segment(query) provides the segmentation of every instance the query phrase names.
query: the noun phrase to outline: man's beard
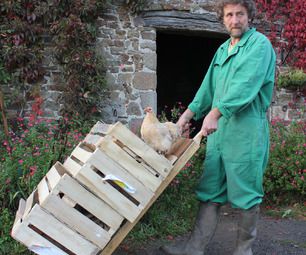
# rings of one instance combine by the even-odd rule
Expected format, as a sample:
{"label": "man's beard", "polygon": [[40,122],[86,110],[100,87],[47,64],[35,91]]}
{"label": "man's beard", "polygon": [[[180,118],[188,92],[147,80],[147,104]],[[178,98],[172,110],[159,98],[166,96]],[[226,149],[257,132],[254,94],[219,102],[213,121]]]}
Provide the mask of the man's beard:
{"label": "man's beard", "polygon": [[244,28],[238,27],[240,28],[232,28],[230,31],[230,36],[234,38],[241,38],[244,33],[249,29],[248,27]]}

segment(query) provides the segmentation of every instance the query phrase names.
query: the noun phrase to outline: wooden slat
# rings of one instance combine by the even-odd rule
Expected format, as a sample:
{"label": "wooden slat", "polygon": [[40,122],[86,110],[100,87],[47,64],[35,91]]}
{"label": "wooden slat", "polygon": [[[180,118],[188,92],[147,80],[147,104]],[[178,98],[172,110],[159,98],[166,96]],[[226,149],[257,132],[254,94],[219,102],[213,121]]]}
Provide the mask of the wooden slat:
{"label": "wooden slat", "polygon": [[82,166],[75,161],[70,157],[68,157],[65,161],[63,165],[68,172],[73,176],[77,175]]}
{"label": "wooden slat", "polygon": [[92,127],[92,129],[90,131],[91,134],[95,134],[97,133],[103,135],[107,134],[108,130],[112,127],[112,125],[103,123],[99,121]]}
{"label": "wooden slat", "polygon": [[18,210],[17,210],[14,222],[14,225],[17,224],[18,221],[21,220],[25,211],[26,203],[24,199],[20,199],[19,202]]}
{"label": "wooden slat", "polygon": [[[139,179],[137,179],[118,164],[104,153],[98,149],[93,153],[91,158],[86,162],[91,164],[99,170],[105,175],[113,175],[126,183],[131,186],[136,190],[135,193],[128,194],[133,197],[144,206],[145,206],[154,194],[149,188],[144,186]],[[152,180],[157,178],[155,176],[151,175]]]}
{"label": "wooden slat", "polygon": [[79,255],[87,255],[96,254],[99,250],[99,248],[90,242],[85,239],[77,233],[72,230],[52,216],[45,211],[41,209],[37,203],[31,211],[31,215],[28,217],[27,221],[61,244],[73,252]]}
{"label": "wooden slat", "polygon": [[155,192],[164,178],[161,176],[156,176],[158,173],[151,169],[146,167],[145,165],[131,157],[119,146],[113,142],[113,141],[110,137],[106,137],[100,144],[99,148],[108,156],[115,161],[125,169],[132,175],[134,176],[147,187],[154,192]]}
{"label": "wooden slat", "polygon": [[41,206],[54,215],[58,219],[66,224],[72,229],[79,233],[87,239],[102,249],[107,244],[111,237],[111,235],[104,229],[73,208],[72,208],[64,202],[57,196],[51,194],[45,202]]}
{"label": "wooden slat", "polygon": [[165,189],[179,172],[182,168],[194,154],[200,146],[201,136],[199,133],[193,140],[193,141],[190,145],[176,162],[167,178],[161,184],[155,194],[156,194],[151,200],[148,205],[141,213],[134,222],[126,222],[113,237],[107,245],[99,254],[102,255],[111,255],[114,251],[120,244],[127,235],[138,222],[151,206],[162,193]]}
{"label": "wooden slat", "polygon": [[91,134],[90,133],[85,137],[84,142],[85,142],[89,144],[91,144],[95,146],[99,146],[98,145],[103,138],[104,137],[99,136],[101,135]]}
{"label": "wooden slat", "polygon": [[142,208],[137,206],[118,191],[108,183],[102,180],[102,177],[100,176],[92,170],[89,164],[85,164],[81,169],[79,174],[74,177],[82,183],[90,190],[107,203],[125,218],[132,222],[136,219],[140,212],[141,212]]}
{"label": "wooden slat", "polygon": [[84,208],[93,215],[102,221],[110,227],[109,233],[113,234],[118,228],[123,220],[123,217],[103,201],[88,191],[83,187],[78,184],[76,180],[66,175],[64,175],[61,180],[61,181],[56,187],[53,193],[62,192],[66,194]]}
{"label": "wooden slat", "polygon": [[38,191],[38,195],[39,203],[43,203],[43,202],[48,196],[50,192],[49,191],[48,185],[45,176],[39,183],[37,187]]}
{"label": "wooden slat", "polygon": [[82,147],[82,143],[81,143],[72,151],[71,156],[73,156],[80,160],[83,164],[84,163],[91,157],[92,153],[91,151],[88,151]]}
{"label": "wooden slat", "polygon": [[58,161],[56,164],[52,166],[50,170],[48,171],[46,175],[51,189],[53,189],[60,180],[61,176],[61,175],[59,171],[59,167],[60,163]]}
{"label": "wooden slat", "polygon": [[30,248],[34,246],[44,247],[49,248],[54,250],[52,251],[58,252],[55,254],[62,255],[68,255],[67,253],[63,251],[43,237],[28,227],[28,222],[26,221],[22,221],[20,218],[13,226],[11,234],[14,239],[22,243],[26,246]]}
{"label": "wooden slat", "polygon": [[23,217],[24,217],[29,213],[33,206],[34,202],[34,195],[37,191],[38,190],[34,190],[27,199],[26,202],[24,213]]}
{"label": "wooden slat", "polygon": [[114,137],[130,149],[145,161],[163,176],[167,176],[172,166],[170,161],[169,161],[163,156],[159,154],[149,146],[133,133],[129,129],[119,122],[118,122],[109,130],[108,134]]}

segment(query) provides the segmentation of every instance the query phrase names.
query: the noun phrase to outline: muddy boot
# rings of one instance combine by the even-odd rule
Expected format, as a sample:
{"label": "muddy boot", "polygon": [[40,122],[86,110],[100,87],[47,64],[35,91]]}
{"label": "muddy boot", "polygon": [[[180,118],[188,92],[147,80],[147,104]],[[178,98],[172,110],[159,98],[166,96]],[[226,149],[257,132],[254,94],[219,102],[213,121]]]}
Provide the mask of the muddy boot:
{"label": "muddy boot", "polygon": [[237,239],[236,248],[233,254],[234,255],[253,255],[251,247],[256,238],[256,224],[259,217],[259,205],[255,205],[255,206],[247,210],[243,210],[241,213],[241,217],[238,223],[238,235]]}
{"label": "muddy boot", "polygon": [[172,245],[159,247],[163,254],[170,255],[204,255],[204,249],[211,239],[215,231],[217,225],[220,205],[213,203],[205,203],[201,202],[196,220],[193,231],[189,237],[186,241],[176,243]]}

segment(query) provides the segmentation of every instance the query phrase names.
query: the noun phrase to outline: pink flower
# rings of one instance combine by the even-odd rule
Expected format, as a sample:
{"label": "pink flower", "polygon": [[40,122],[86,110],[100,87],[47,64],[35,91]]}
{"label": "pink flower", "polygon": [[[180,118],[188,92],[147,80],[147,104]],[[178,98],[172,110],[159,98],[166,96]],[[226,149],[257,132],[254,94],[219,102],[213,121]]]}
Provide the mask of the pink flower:
{"label": "pink flower", "polygon": [[35,173],[37,169],[37,166],[31,166],[30,169],[30,176],[33,176]]}
{"label": "pink flower", "polygon": [[23,162],[23,160],[21,159],[17,161],[19,162],[17,163],[22,164]]}

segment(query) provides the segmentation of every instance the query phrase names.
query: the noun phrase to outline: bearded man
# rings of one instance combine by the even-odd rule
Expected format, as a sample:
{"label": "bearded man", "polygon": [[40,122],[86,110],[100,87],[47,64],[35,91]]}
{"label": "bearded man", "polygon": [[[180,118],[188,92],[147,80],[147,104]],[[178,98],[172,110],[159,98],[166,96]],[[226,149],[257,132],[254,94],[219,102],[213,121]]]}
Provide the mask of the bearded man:
{"label": "bearded man", "polygon": [[204,117],[201,131],[203,135],[207,136],[207,146],[203,174],[196,192],[200,205],[194,228],[187,241],[169,246],[164,246],[160,248],[161,253],[171,255],[204,255],[206,247],[213,235],[217,225],[220,206],[228,203],[239,210],[241,214],[238,225],[238,235],[234,255],[252,255],[251,246],[256,237],[256,224],[259,213],[259,207],[264,194],[262,185],[264,172],[268,161],[269,143],[269,131],[266,113],[272,99],[275,71],[276,56],[270,42],[264,35],[249,27],[249,23],[254,17],[256,10],[254,2],[250,0],[219,0],[217,13],[231,37],[220,46],[214,57],[202,83],[193,100],[177,122],[183,130],[192,118],[197,120]]}

